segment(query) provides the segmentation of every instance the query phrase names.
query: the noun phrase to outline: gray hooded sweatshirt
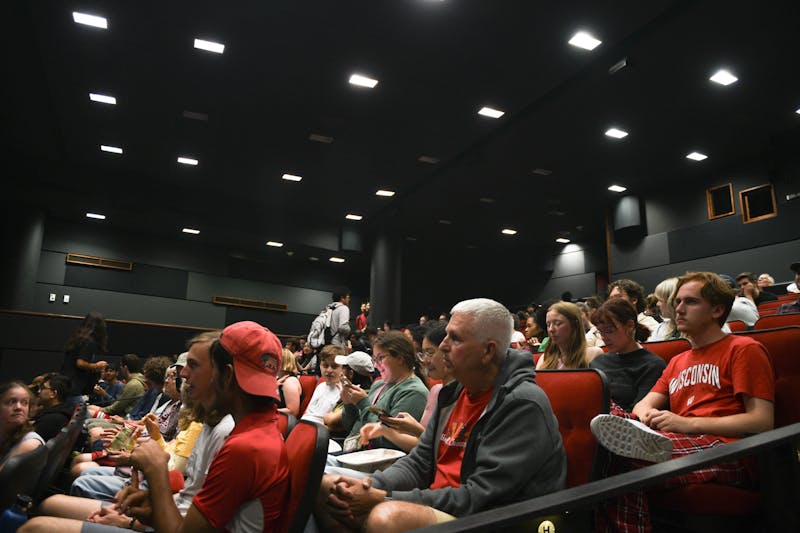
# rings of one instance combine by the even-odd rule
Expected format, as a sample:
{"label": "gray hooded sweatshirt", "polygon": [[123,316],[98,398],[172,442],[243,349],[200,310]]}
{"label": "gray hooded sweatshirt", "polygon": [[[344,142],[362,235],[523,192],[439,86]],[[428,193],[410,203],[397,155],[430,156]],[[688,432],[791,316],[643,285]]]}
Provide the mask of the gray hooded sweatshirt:
{"label": "gray hooded sweatshirt", "polygon": [[490,401],[471,432],[467,442],[461,467],[461,486],[429,490],[435,476],[439,441],[463,386],[454,381],[440,391],[437,407],[416,447],[389,468],[373,476],[373,486],[390,492],[391,498],[426,505],[457,517],[464,516],[564,489],[566,476],[566,458],[557,422],[546,394],[534,381],[535,373],[530,353],[517,350],[509,350],[498,374]]}

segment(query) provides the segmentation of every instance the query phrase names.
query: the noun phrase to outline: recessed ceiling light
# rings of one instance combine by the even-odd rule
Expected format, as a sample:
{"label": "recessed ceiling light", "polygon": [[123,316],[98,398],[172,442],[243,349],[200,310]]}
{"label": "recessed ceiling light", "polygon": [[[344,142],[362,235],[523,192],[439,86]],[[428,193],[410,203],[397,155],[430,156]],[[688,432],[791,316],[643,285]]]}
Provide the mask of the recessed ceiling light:
{"label": "recessed ceiling light", "polygon": [[330,262],[339,263],[344,263],[345,261],[345,259],[343,258],[337,257],[333,256],[335,257],[330,257],[329,260]]}
{"label": "recessed ceiling light", "polygon": [[295,175],[289,174],[283,174],[282,177],[283,180],[291,181],[295,182],[299,182],[303,179],[302,176]]}
{"label": "recessed ceiling light", "polygon": [[708,79],[711,81],[717,83],[721,85],[726,86],[735,83],[738,79],[738,78],[725,69],[720,69]]}
{"label": "recessed ceiling light", "polygon": [[605,133],[605,135],[616,139],[620,139],[628,136],[628,132],[614,127],[608,129]]}
{"label": "recessed ceiling light", "polygon": [[308,139],[312,141],[327,144],[331,144],[334,139],[332,136],[329,136],[313,133],[309,135]]}
{"label": "recessed ceiling light", "polygon": [[478,112],[480,115],[496,119],[501,117],[505,114],[504,111],[498,110],[490,107],[484,106]]}
{"label": "recessed ceiling light", "polygon": [[444,225],[451,225],[452,223],[452,221],[445,219],[442,219],[438,220],[438,223]]}
{"label": "recessed ceiling light", "polygon": [[358,86],[370,88],[374,88],[378,84],[378,80],[373,79],[362,75],[356,74],[352,74],[349,79],[349,83]]}
{"label": "recessed ceiling light", "polygon": [[545,176],[553,174],[552,173],[552,171],[545,169],[541,168],[537,168],[532,171],[533,175],[534,174]]}
{"label": "recessed ceiling light", "polygon": [[798,108],[795,112],[796,114],[800,114],[800,108]]}
{"label": "recessed ceiling light", "polygon": [[501,233],[505,235],[513,235],[517,234],[517,230],[512,229],[508,228],[503,228],[505,229],[502,229]]}
{"label": "recessed ceiling light", "polygon": [[480,202],[488,204],[491,204],[495,202],[495,200],[494,198],[486,197],[481,197],[479,200]]}
{"label": "recessed ceiling light", "polygon": [[557,238],[556,241],[557,243],[566,244],[571,242],[570,239],[559,237],[561,238]]}
{"label": "recessed ceiling light", "polygon": [[196,235],[200,233],[200,230],[191,228],[183,228],[182,231],[184,233]]}
{"label": "recessed ceiling light", "polygon": [[610,67],[608,71],[609,74],[612,75],[623,69],[627,66],[627,58],[624,58],[619,61]]}
{"label": "recessed ceiling light", "polygon": [[309,259],[311,261],[315,261],[313,262],[319,261],[319,258],[314,256],[310,256]]}
{"label": "recessed ceiling light", "polygon": [[377,196],[390,197],[394,196],[396,192],[389,190],[380,189],[375,193]]}
{"label": "recessed ceiling light", "polygon": [[417,240],[417,238],[412,236],[407,236],[406,235],[405,240],[411,242],[416,242]]}
{"label": "recessed ceiling light", "polygon": [[183,157],[178,157],[176,162],[186,165],[190,165],[194,166],[198,165],[199,161],[195,159],[191,158]]}
{"label": "recessed ceiling light", "polygon": [[89,97],[91,101],[108,104],[116,105],[116,98],[112,96],[95,93],[89,93]]}
{"label": "recessed ceiling light", "polygon": [[195,38],[194,41],[194,47],[199,49],[220,54],[224,53],[225,46],[224,44]]}
{"label": "recessed ceiling light", "polygon": [[437,158],[429,156],[423,155],[418,158],[418,161],[421,162],[431,164],[438,164],[440,160]]}
{"label": "recessed ceiling light", "polygon": [[72,12],[74,22],[84,25],[105,29],[107,29],[107,19],[104,17],[92,15],[87,14],[78,12]]}
{"label": "recessed ceiling light", "polygon": [[208,121],[209,115],[205,113],[198,112],[186,110],[181,114],[184,118],[202,121]]}
{"label": "recessed ceiling light", "polygon": [[100,147],[101,151],[109,152],[110,153],[121,154],[123,153],[123,149],[119,147],[107,145],[101,145]]}
{"label": "recessed ceiling light", "polygon": [[102,214],[88,212],[84,215],[88,218],[96,219],[101,220],[105,220],[106,216]]}
{"label": "recessed ceiling light", "polygon": [[612,185],[608,187],[609,192],[610,191],[620,193],[626,191],[627,189],[628,188],[618,185]]}
{"label": "recessed ceiling light", "polygon": [[363,216],[355,214],[347,214],[345,218],[349,220],[358,221],[362,220],[363,218]]}
{"label": "recessed ceiling light", "polygon": [[598,46],[603,42],[595,38],[587,32],[579,31],[567,42],[574,46],[584,49],[588,50],[592,50]]}
{"label": "recessed ceiling light", "polygon": [[284,243],[276,241],[267,241],[266,245],[268,246],[275,247],[283,247],[284,245]]}
{"label": "recessed ceiling light", "polygon": [[701,161],[707,159],[708,156],[702,153],[700,153],[695,151],[686,155],[686,158],[696,161]]}

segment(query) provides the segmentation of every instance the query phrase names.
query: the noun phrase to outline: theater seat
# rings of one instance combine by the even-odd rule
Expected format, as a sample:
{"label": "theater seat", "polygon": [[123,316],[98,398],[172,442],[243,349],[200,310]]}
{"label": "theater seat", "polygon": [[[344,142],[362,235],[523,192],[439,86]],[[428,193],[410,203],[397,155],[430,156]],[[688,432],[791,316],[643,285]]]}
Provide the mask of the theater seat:
{"label": "theater seat", "polygon": [[300,419],[285,442],[290,464],[289,485],[289,498],[286,511],[282,514],[282,527],[278,530],[293,533],[299,533],[303,531],[313,509],[318,489],[320,485],[327,456],[328,446],[328,430],[324,426]]}
{"label": "theater seat", "polygon": [[775,314],[766,316],[763,316],[757,320],[754,326],[754,330],[760,330],[784,327],[787,326],[800,326],[800,313],[790,313],[779,315]]}
{"label": "theater seat", "polygon": [[685,338],[661,341],[641,343],[643,347],[665,360],[668,364],[672,357],[690,349],[692,344]]}
{"label": "theater seat", "polygon": [[567,488],[587,483],[597,477],[596,464],[597,443],[590,429],[589,423],[594,416],[610,412],[610,394],[605,376],[601,371],[593,369],[582,369],[578,370],[540,370],[536,372],[536,382],[547,395],[557,419],[567,457]]}
{"label": "theater seat", "polygon": [[37,483],[47,463],[49,449],[45,446],[40,446],[27,453],[15,456],[8,460],[0,472],[0,509],[5,509],[15,503],[17,494],[22,494],[33,498],[35,494]]}
{"label": "theater seat", "polygon": [[730,328],[731,332],[736,332],[747,331],[747,326],[744,321],[738,320],[735,320],[727,322],[728,327]]}
{"label": "theater seat", "polygon": [[319,381],[318,377],[315,375],[301,375],[299,378],[303,395],[299,411],[301,418],[304,413],[313,395],[315,389]]}
{"label": "theater seat", "polygon": [[279,430],[285,439],[289,435],[291,431],[297,423],[297,418],[290,413],[283,412],[279,411],[277,421]]}

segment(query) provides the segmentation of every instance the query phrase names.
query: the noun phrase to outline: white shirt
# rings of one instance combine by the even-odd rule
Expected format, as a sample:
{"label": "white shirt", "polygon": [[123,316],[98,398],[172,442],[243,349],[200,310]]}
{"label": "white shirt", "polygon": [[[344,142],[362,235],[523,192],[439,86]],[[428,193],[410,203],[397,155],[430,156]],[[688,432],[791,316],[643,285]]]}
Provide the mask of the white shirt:
{"label": "white shirt", "polygon": [[323,416],[327,413],[331,412],[336,405],[340,400],[341,396],[340,389],[336,386],[329,386],[326,381],[322,381],[317,386],[314,392],[306,410],[301,419],[323,424]]}

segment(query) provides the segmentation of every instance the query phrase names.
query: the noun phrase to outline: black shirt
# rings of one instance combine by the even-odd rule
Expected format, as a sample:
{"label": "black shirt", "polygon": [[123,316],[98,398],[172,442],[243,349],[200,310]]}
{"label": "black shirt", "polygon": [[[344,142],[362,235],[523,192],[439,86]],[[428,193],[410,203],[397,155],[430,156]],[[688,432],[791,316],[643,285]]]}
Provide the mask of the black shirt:
{"label": "black shirt", "polygon": [[38,414],[34,420],[34,430],[46,441],[56,436],[61,429],[66,426],[72,415],[73,408],[62,402],[62,403],[52,407],[43,410]]}
{"label": "black shirt", "polygon": [[759,296],[755,298],[754,301],[757,306],[765,302],[777,301],[778,299],[777,295],[763,290],[759,292]]}
{"label": "black shirt", "polygon": [[100,349],[94,340],[89,339],[82,343],[78,349],[73,352],[65,352],[64,358],[60,373],[70,378],[71,382],[70,396],[81,395],[88,395],[92,392],[93,387],[97,380],[97,375],[93,372],[89,370],[82,370],[77,365],[77,360],[82,359],[87,362],[92,363],[97,361],[96,355]]}
{"label": "black shirt", "polygon": [[662,359],[648,350],[642,348],[626,354],[606,353],[599,355],[590,362],[589,367],[601,370],[607,375],[612,399],[629,413],[635,404],[647,395],[663,372],[667,363]]}

